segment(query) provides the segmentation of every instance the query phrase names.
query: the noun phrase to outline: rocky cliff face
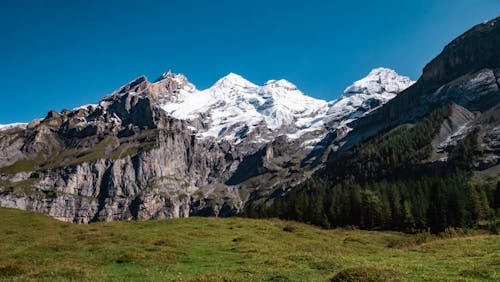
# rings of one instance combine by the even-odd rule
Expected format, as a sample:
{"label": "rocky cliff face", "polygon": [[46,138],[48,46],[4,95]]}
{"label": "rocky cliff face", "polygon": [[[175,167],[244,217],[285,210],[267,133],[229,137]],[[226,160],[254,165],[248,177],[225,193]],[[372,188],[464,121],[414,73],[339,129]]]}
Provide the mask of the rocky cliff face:
{"label": "rocky cliff face", "polygon": [[438,56],[425,66],[422,76],[417,82],[379,109],[348,124],[353,130],[342,140],[343,146],[337,151],[332,152],[328,158],[333,163],[342,153],[363,141],[372,137],[379,133],[404,123],[411,123],[419,119],[438,107],[451,105],[451,115],[442,126],[441,132],[436,138],[433,143],[435,149],[432,160],[447,158],[447,152],[460,140],[476,129],[480,130],[478,138],[483,154],[476,164],[477,168],[484,169],[497,165],[499,153],[497,146],[499,121],[497,117],[500,104],[500,58],[498,50],[500,50],[500,17],[474,27],[448,44]]}
{"label": "rocky cliff face", "polygon": [[[60,113],[50,112],[45,119],[33,122],[25,129],[13,128],[0,132],[2,148],[2,169],[0,205],[43,212],[62,220],[81,223],[96,221],[181,217],[198,211],[191,211],[191,200],[205,197],[204,193],[212,194],[211,188],[230,172],[230,161],[238,158],[237,154],[232,154],[230,144],[213,140],[199,140],[184,121],[171,118],[155,105],[153,98],[143,93],[149,84],[143,78],[139,78],[101,101],[100,106],[90,106]],[[238,193],[229,192],[223,195],[232,201],[236,212],[241,202]],[[217,213],[217,206],[213,205],[213,213]]]}
{"label": "rocky cliff face", "polygon": [[496,69],[500,64],[500,58],[498,55],[498,47],[500,44],[500,18],[497,18],[475,26],[448,44],[438,56],[425,66],[421,79],[426,85],[426,89],[432,89],[438,87],[451,81],[458,77],[484,69]]}

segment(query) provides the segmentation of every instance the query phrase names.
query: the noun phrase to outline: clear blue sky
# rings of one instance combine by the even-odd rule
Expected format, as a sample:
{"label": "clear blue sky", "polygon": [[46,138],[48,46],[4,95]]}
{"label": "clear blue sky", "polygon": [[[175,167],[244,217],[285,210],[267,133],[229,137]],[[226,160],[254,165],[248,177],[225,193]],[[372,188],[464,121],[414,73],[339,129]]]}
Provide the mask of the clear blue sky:
{"label": "clear blue sky", "polygon": [[44,116],[48,110],[70,108],[89,103],[96,103],[101,97],[138,76],[144,74],[152,80],[168,69],[185,74],[199,89],[206,88],[226,73],[235,72],[258,84],[271,79],[285,78],[294,83],[308,95],[328,100],[336,98],[346,86],[365,75],[374,67],[384,66],[417,80],[426,63],[441,51],[445,44],[475,24],[500,15],[500,1],[494,0],[334,1],[299,1],[287,0],[220,1],[186,0],[180,1],[68,0],[2,0],[0,11],[0,123],[27,121]]}

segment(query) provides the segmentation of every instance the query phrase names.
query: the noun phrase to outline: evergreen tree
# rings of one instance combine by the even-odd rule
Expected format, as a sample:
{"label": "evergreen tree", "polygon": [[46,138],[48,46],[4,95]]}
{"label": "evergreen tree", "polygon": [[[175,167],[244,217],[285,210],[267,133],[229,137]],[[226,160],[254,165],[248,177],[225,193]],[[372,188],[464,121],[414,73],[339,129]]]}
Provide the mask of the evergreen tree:
{"label": "evergreen tree", "polygon": [[496,188],[493,194],[493,199],[494,197],[493,204],[493,208],[497,210],[499,210],[500,208],[500,181],[497,181],[496,186]]}

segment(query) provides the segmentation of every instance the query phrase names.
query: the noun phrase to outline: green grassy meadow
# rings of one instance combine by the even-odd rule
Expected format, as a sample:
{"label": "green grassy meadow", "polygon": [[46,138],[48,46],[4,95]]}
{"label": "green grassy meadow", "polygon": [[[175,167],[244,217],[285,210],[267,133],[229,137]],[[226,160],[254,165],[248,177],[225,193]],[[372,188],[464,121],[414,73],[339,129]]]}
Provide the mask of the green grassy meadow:
{"label": "green grassy meadow", "polygon": [[77,225],[60,222],[44,215],[11,209],[0,208],[0,281],[124,281],[328,281],[334,277],[339,281],[357,281],[352,279],[367,281],[500,281],[500,236],[477,232],[452,236],[410,235],[394,232],[347,230],[343,229],[325,230],[300,223],[272,220],[201,218],[176,219],[156,221],[99,223],[87,225]]}

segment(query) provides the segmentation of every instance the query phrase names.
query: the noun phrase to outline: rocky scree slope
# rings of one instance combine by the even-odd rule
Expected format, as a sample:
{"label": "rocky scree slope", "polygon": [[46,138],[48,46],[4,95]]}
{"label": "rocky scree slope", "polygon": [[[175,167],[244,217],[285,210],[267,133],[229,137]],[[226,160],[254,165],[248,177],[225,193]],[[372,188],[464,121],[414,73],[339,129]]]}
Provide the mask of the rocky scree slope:
{"label": "rocky scree slope", "polygon": [[331,140],[340,138],[351,129],[345,124],[368,114],[388,101],[414,82],[408,78],[400,76],[391,70],[381,68],[374,70],[365,78],[348,87],[338,100],[327,102],[306,96],[291,83],[284,80],[273,80],[260,87],[235,74],[231,74],[221,79],[208,89],[199,90],[182,75],[167,72],[152,83],[142,76],[105,97],[96,105],[87,105],[72,110],[50,111],[46,117],[27,124],[8,125],[0,128],[0,206],[36,211],[50,215],[61,220],[78,223],[101,221],[182,217],[193,215],[231,216],[239,213],[248,202],[270,197],[300,182],[322,165]]}

